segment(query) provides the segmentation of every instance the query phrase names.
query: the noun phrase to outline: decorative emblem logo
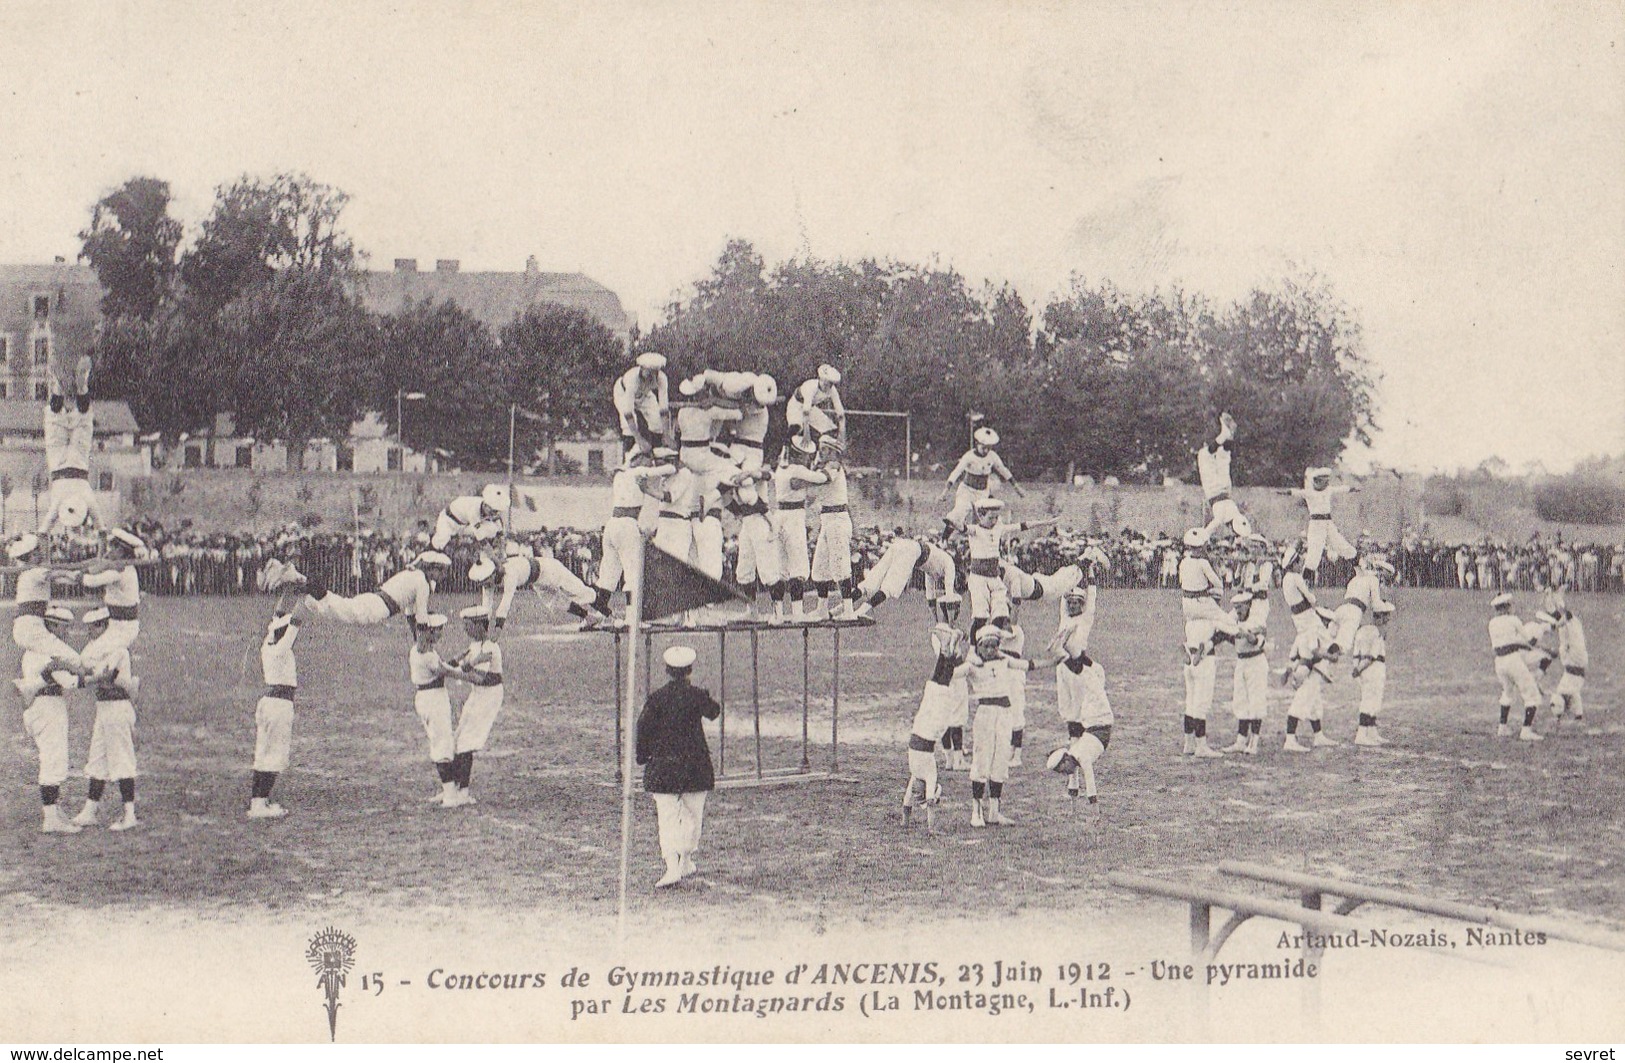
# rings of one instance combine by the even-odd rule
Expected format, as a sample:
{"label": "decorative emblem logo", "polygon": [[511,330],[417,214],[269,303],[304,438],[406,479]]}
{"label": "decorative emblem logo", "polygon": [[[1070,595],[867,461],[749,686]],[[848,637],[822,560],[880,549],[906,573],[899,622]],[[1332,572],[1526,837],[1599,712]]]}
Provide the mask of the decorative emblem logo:
{"label": "decorative emblem logo", "polygon": [[313,935],[307,947],[306,958],[317,975],[317,983],[324,993],[330,1031],[330,1040],[336,1041],[336,1014],[339,1007],[339,995],[354,964],[356,942],[353,936],[330,926]]}

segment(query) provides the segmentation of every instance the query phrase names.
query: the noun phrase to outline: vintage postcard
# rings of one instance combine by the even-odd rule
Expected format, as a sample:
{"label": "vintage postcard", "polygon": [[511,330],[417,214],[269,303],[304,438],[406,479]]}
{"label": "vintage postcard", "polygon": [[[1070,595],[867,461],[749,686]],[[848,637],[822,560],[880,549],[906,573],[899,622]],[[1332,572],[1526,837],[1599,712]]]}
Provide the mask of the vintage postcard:
{"label": "vintage postcard", "polygon": [[1618,4],[1081,3],[182,3],[0,3],[0,592],[9,613],[0,712],[0,1037],[16,1060],[95,1045],[626,1042],[1553,1043],[1597,1060],[1625,1035],[1625,618],[1625,18]]}

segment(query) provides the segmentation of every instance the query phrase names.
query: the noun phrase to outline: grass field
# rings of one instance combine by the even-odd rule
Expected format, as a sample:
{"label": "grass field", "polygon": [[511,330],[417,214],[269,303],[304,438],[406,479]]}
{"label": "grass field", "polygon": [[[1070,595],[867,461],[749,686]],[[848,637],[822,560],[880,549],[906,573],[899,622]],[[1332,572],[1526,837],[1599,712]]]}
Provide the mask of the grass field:
{"label": "grass field", "polygon": [[[1516,909],[1609,918],[1625,913],[1625,730],[1619,717],[1620,599],[1577,598],[1593,649],[1585,734],[1570,726],[1539,745],[1495,739],[1495,696],[1479,596],[1453,592],[1401,592],[1391,634],[1386,750],[1339,747],[1297,757],[1279,751],[1285,693],[1273,692],[1263,755],[1200,763],[1178,757],[1181,680],[1176,661],[1178,598],[1165,592],[1106,592],[1094,638],[1118,722],[1100,770],[1102,800],[1096,811],[1073,805],[1040,761],[1061,738],[1051,677],[1040,674],[1029,689],[1028,764],[1014,773],[1005,804],[1017,826],[979,831],[968,826],[966,777],[948,773],[936,834],[899,829],[906,733],[930,659],[916,600],[885,610],[880,625],[843,634],[840,768],[845,781],[716,793],[709,805],[699,881],[662,896],[644,889],[660,869],[651,806],[640,796],[633,862],[637,912],[721,920],[758,909],[808,921],[939,910],[981,886],[1006,911],[1109,907],[1123,898],[1103,882],[1113,869],[1187,878],[1229,857],[1282,863]],[[568,632],[528,597],[507,640],[507,706],[475,771],[478,807],[448,812],[423,803],[436,787],[405,677],[406,640],[401,628],[353,628],[313,621],[302,636],[294,760],[276,795],[293,813],[283,822],[244,821],[258,679],[257,642],[270,600],[154,599],[145,604],[138,652],[142,830],[128,834],[38,835],[33,747],[22,734],[16,696],[6,697],[3,719],[0,896],[45,905],[275,912],[336,896],[388,909],[458,903],[604,917],[614,912],[619,820],[613,769],[610,639]],[[800,762],[800,635],[762,636],[762,693],[768,766]],[[730,771],[751,767],[745,639],[730,637]],[[812,635],[814,767],[828,757],[828,633]],[[1352,734],[1354,687],[1344,678],[1331,688],[1327,728],[1345,741]],[[1026,611],[1030,646],[1041,646],[1055,623],[1050,606]],[[715,636],[700,636],[698,682],[716,689]],[[75,702],[72,740],[80,766],[92,707]],[[1233,724],[1222,707],[1213,721],[1213,744],[1227,744]],[[70,778],[62,799],[70,815],[83,797],[83,780]],[[1227,703],[1229,661],[1220,666],[1220,705]],[[1277,647],[1289,642],[1286,620],[1278,618]]]}

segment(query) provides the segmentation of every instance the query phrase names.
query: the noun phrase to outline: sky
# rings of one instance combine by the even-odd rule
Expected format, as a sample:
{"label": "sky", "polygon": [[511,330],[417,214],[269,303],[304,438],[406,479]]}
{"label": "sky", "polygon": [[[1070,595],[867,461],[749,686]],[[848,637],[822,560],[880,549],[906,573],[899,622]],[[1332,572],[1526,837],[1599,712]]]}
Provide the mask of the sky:
{"label": "sky", "polygon": [[350,193],[347,227],[378,269],[399,257],[460,259],[464,269],[520,269],[532,253],[545,271],[582,271],[613,289],[644,327],[710,267],[729,237],[749,238],[768,259],[883,257],[955,267],[973,281],[1012,282],[1035,310],[1078,275],[1137,291],[1179,285],[1225,302],[1299,271],[1319,273],[1354,311],[1381,382],[1376,443],[1351,461],[1420,469],[1471,466],[1490,456],[1559,470],[1590,454],[1625,452],[1625,5],[1427,2],[843,3],[218,3],[0,4],[0,263],[73,258],[92,202],[130,176],[148,173],[172,183],[176,214],[196,229],[218,186],[243,174],[298,170]]}

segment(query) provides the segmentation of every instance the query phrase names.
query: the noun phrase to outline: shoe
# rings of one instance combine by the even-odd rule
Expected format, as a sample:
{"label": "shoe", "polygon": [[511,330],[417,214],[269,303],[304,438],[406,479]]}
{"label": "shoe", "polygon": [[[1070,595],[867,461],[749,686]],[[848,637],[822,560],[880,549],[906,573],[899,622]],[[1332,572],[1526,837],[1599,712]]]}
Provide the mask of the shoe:
{"label": "shoe", "polygon": [[664,876],[655,883],[655,888],[659,889],[669,887],[678,883],[683,876],[679,864],[668,868]]}
{"label": "shoe", "polygon": [[83,828],[79,825],[71,822],[58,811],[53,815],[47,815],[42,823],[41,832],[48,833],[77,834],[81,832]]}
{"label": "shoe", "polygon": [[691,854],[684,854],[680,862],[680,876],[686,877],[697,874],[697,866]]}
{"label": "shoe", "polygon": [[1246,751],[1248,745],[1248,741],[1245,737],[1239,736],[1228,747],[1222,747],[1220,751],[1226,753],[1241,753]]}
{"label": "shoe", "polygon": [[1182,751],[1182,755],[1188,756],[1194,754],[1196,745],[1194,736],[1187,734],[1185,737]]}
{"label": "shoe", "polygon": [[275,803],[269,803],[260,807],[251,807],[246,815],[248,819],[275,819],[284,817],[288,814],[285,808]]}
{"label": "shoe", "polygon": [[1357,732],[1353,742],[1356,746],[1369,747],[1374,747],[1383,744],[1380,740],[1373,737],[1367,729],[1361,728]]}
{"label": "shoe", "polygon": [[971,826],[978,828],[982,828],[987,826],[987,822],[984,817],[982,800],[973,798],[971,808]]}
{"label": "shoe", "polygon": [[1385,746],[1389,744],[1388,740],[1383,737],[1373,728],[1368,731],[1368,738],[1369,744],[1376,746]]}
{"label": "shoe", "polygon": [[1248,755],[1257,755],[1259,751],[1259,739],[1257,734],[1249,737],[1243,752]]}
{"label": "shoe", "polygon": [[1199,740],[1195,743],[1194,754],[1195,759],[1212,759],[1221,758],[1225,755],[1221,750],[1215,749],[1208,744],[1205,740]]}
{"label": "shoe", "polygon": [[478,803],[469,791],[465,789],[458,789],[445,798],[444,807],[451,808],[472,806]]}
{"label": "shoe", "polygon": [[1068,786],[1067,791],[1068,797],[1073,800],[1076,800],[1080,794],[1080,790],[1075,786]]}
{"label": "shoe", "polygon": [[1284,751],[1291,752],[1310,752],[1309,747],[1301,744],[1297,739],[1296,735],[1288,735],[1283,746]]}
{"label": "shoe", "polygon": [[1333,739],[1323,731],[1315,733],[1311,745],[1314,747],[1327,747],[1341,745],[1338,741]]}
{"label": "shoe", "polygon": [[97,824],[97,810],[95,806],[88,806],[70,820],[70,822],[81,827],[88,826],[93,826]]}
{"label": "shoe", "polygon": [[1511,731],[1509,725],[1505,724],[1500,724],[1497,729],[1496,736],[1504,738],[1511,736]]}
{"label": "shoe", "polygon": [[1022,766],[1022,751],[1020,747],[1012,748],[1009,764],[1010,767],[1018,767]]}
{"label": "shoe", "polygon": [[1520,741],[1543,741],[1546,737],[1527,727],[1521,730],[1518,737]]}
{"label": "shoe", "polygon": [[139,826],[140,824],[133,814],[126,814],[123,818],[109,825],[109,830],[115,832],[120,832],[130,830]]}
{"label": "shoe", "polygon": [[1001,826],[1010,825],[1014,825],[1015,821],[1003,815],[1001,811],[996,807],[991,807],[985,816],[987,825],[997,825]]}
{"label": "shoe", "polygon": [[873,611],[872,607],[869,603],[865,602],[852,611],[851,616],[855,619],[865,619],[869,618]]}

